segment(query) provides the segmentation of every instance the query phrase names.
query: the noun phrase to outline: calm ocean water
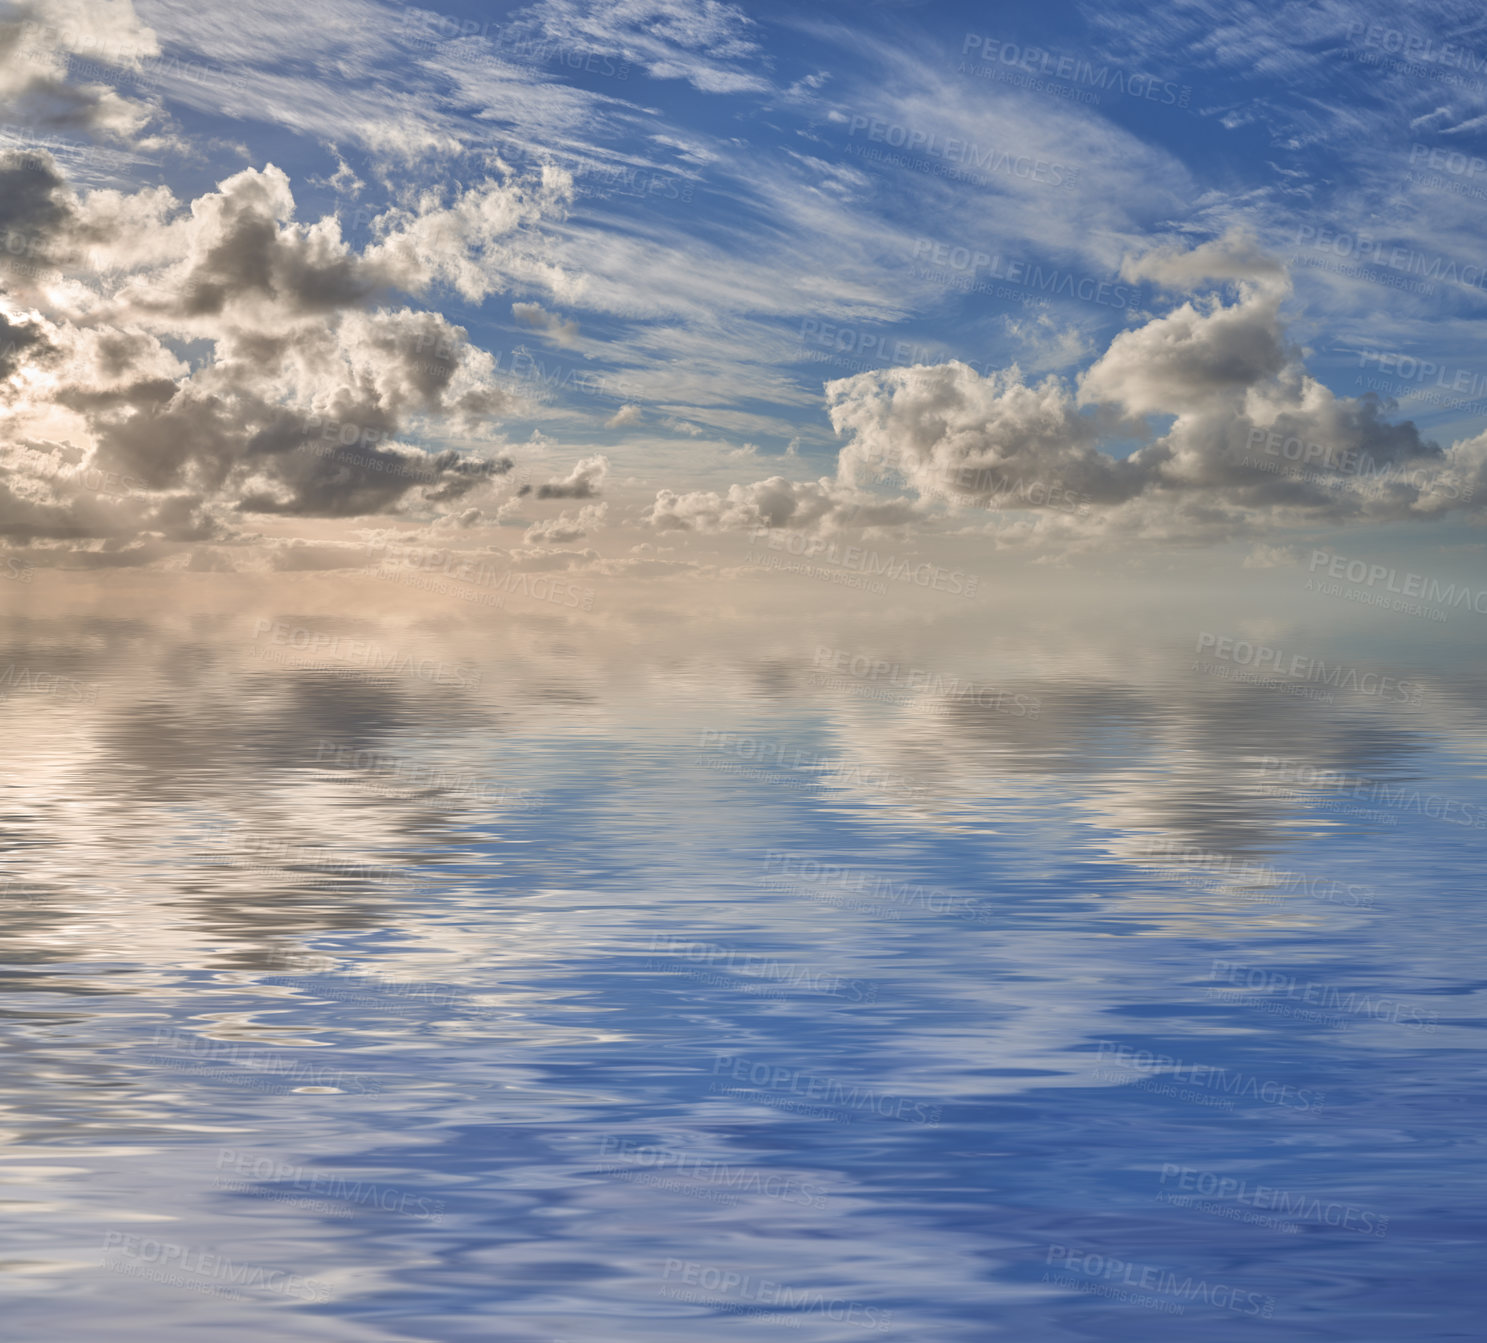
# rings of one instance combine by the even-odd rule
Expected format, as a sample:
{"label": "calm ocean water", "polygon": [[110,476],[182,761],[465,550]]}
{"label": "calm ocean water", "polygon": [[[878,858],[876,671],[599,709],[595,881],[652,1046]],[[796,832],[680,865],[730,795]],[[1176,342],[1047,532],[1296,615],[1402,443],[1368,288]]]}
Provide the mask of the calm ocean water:
{"label": "calm ocean water", "polygon": [[870,639],[816,625],[712,649],[638,638],[596,650],[557,625],[475,644],[280,613],[273,625],[34,613],[4,627],[4,1164],[11,1327],[29,1337],[459,1340],[847,1339],[1462,1339],[1480,1336],[1482,867],[1487,807],[1480,680],[1417,663],[1409,646],[1326,645],[1352,674],[1245,683],[1241,656],[1178,631],[1142,646],[1082,631],[972,640],[921,626]]}

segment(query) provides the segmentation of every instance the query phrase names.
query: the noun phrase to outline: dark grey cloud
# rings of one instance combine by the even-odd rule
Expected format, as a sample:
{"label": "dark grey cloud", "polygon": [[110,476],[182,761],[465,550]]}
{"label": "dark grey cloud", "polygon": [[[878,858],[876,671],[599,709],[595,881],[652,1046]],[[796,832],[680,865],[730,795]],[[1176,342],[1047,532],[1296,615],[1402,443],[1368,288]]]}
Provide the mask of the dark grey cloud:
{"label": "dark grey cloud", "polygon": [[23,364],[40,365],[54,349],[46,338],[44,330],[39,322],[16,319],[0,311],[0,396],[4,396],[3,385]]}

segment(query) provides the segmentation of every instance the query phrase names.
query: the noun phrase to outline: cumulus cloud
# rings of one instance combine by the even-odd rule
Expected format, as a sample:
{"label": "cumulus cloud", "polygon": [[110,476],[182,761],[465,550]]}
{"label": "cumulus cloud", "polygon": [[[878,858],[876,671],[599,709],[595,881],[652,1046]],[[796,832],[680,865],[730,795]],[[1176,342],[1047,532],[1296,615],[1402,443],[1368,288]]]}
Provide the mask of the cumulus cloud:
{"label": "cumulus cloud", "polygon": [[900,505],[869,506],[857,493],[825,477],[815,482],[793,482],[777,475],[749,485],[732,484],[725,494],[703,490],[680,493],[663,488],[643,520],[656,530],[712,532],[748,530],[759,528],[829,528],[845,525],[885,525],[906,520],[912,514]]}
{"label": "cumulus cloud", "polygon": [[1174,312],[1116,336],[1102,357],[1080,377],[1080,402],[1087,404],[1112,403],[1133,416],[1198,413],[1214,405],[1229,407],[1237,395],[1274,383],[1290,364],[1278,318],[1279,294],[1255,291],[1237,304],[1224,305],[1216,295],[1184,303]]}
{"label": "cumulus cloud", "polygon": [[1128,498],[1140,488],[1129,468],[1097,451],[1098,424],[1080,413],[1070,387],[1052,375],[1033,387],[1024,383],[1017,367],[984,377],[961,362],[876,371],[826,384],[831,423],[848,441],[838,460],[838,479],[843,485],[863,489],[886,474],[898,475],[922,500],[978,504],[1035,480],[1058,480],[1079,493],[1110,501]]}
{"label": "cumulus cloud", "polygon": [[[835,479],[801,484],[778,477],[718,493],[661,491],[646,520],[657,529],[723,530],[757,526],[812,528],[909,521],[932,507],[1042,510],[1053,524],[1039,534],[1074,541],[1097,534],[1208,541],[1275,526],[1436,517],[1455,509],[1480,513],[1487,498],[1487,434],[1444,450],[1408,422],[1390,423],[1377,397],[1338,397],[1306,372],[1302,351],[1288,340],[1282,308],[1291,290],[1285,269],[1240,233],[1186,250],[1165,245],[1126,262],[1123,276],[1184,292],[1216,283],[1228,292],[1192,292],[1169,311],[1115,336],[1100,357],[1073,381],[1051,375],[1030,383],[1016,366],[983,374],[959,362],[874,370],[825,385],[832,426],[844,437]],[[885,480],[900,480],[915,498],[881,502],[871,491]],[[1145,439],[1143,447],[1121,458],[1100,449],[1113,437]]]}
{"label": "cumulus cloud", "polygon": [[564,545],[582,539],[603,523],[608,511],[607,503],[581,506],[576,515],[570,517],[565,511],[555,518],[532,524],[524,534],[524,541],[529,545]]}
{"label": "cumulus cloud", "polygon": [[628,403],[623,405],[610,417],[605,422],[605,427],[612,429],[626,426],[640,422],[642,418],[642,411],[640,406]]}
{"label": "cumulus cloud", "polygon": [[535,494],[538,499],[583,499],[596,497],[601,491],[609,469],[609,459],[602,455],[592,455],[577,462],[567,477],[548,481],[536,487]]}
{"label": "cumulus cloud", "polygon": [[478,185],[452,194],[439,187],[420,191],[412,207],[396,206],[375,219],[373,226],[383,239],[367,251],[367,260],[407,292],[420,292],[434,283],[447,284],[473,303],[501,291],[513,278],[571,296],[581,292],[583,281],[550,260],[550,248],[530,231],[541,220],[560,217],[572,199],[572,176],[553,165],[545,165],[532,176],[516,177],[498,157],[490,165],[495,175]]}
{"label": "cumulus cloud", "polygon": [[446,198],[424,197],[421,210],[394,209],[374,223],[375,240],[360,251],[343,240],[336,217],[300,222],[288,176],[272,165],[238,172],[186,206],[166,190],[73,192],[48,155],[0,156],[0,227],[25,245],[7,248],[0,282],[0,422],[10,443],[44,440],[66,443],[85,456],[84,469],[127,484],[110,495],[80,493],[71,478],[38,472],[22,448],[0,451],[0,532],[22,537],[119,537],[143,532],[181,539],[214,533],[232,513],[351,516],[395,511],[410,501],[448,505],[512,466],[508,457],[422,451],[403,440],[423,424],[489,439],[495,419],[518,403],[494,378],[494,361],[442,315],[403,302],[448,285],[467,295],[494,291],[536,246],[537,223],[562,209],[563,189],[550,173],[486,180]]}

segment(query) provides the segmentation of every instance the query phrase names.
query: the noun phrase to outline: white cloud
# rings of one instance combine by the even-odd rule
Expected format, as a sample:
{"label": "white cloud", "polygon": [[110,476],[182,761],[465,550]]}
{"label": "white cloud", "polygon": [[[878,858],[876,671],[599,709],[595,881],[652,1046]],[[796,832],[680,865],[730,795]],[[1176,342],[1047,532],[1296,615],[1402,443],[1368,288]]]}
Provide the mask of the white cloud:
{"label": "white cloud", "polygon": [[[1099,535],[1203,542],[1285,525],[1435,517],[1459,508],[1479,514],[1487,497],[1487,433],[1444,452],[1409,423],[1389,424],[1373,400],[1337,397],[1306,372],[1299,349],[1288,342],[1280,308],[1290,289],[1283,272],[1246,239],[1230,237],[1183,253],[1163,248],[1131,264],[1130,273],[1178,287],[1214,277],[1238,287],[1231,303],[1214,292],[1193,295],[1168,312],[1117,336],[1074,386],[1054,375],[1029,385],[1015,366],[984,375],[959,362],[892,368],[837,380],[826,387],[832,424],[846,438],[835,479],[802,484],[778,477],[718,493],[661,491],[646,520],[657,529],[727,530],[755,526],[810,528],[909,520],[924,510],[903,500],[884,505],[878,517],[855,511],[884,480],[901,480],[923,505],[1039,510],[1050,524],[1039,536],[1075,544]],[[1152,441],[1122,460],[1099,450],[1106,434],[1136,433]],[[1171,418],[1170,428],[1154,437],[1152,417]]]}
{"label": "white cloud", "polygon": [[570,544],[584,538],[603,524],[608,512],[608,503],[582,506],[574,516],[562,511],[556,518],[535,523],[528,527],[523,538],[527,545],[561,545]]}
{"label": "white cloud", "polygon": [[545,310],[540,304],[533,302],[522,302],[511,305],[513,316],[522,324],[541,331],[559,346],[572,347],[578,344],[579,327],[576,322],[562,319],[556,315]]}
{"label": "white cloud", "polygon": [[583,499],[595,497],[601,492],[609,470],[609,459],[601,454],[595,454],[577,462],[567,477],[551,480],[536,487],[535,496],[539,499]]}
{"label": "white cloud", "polygon": [[1261,542],[1256,544],[1244,558],[1241,567],[1249,569],[1292,568],[1300,562],[1299,553],[1294,547]]}
{"label": "white cloud", "polygon": [[527,12],[531,20],[551,41],[603,53],[615,53],[643,68],[654,79],[683,79],[705,93],[731,93],[768,90],[769,83],[758,71],[760,48],[749,34],[755,24],[741,9],[717,0],[544,0]]}

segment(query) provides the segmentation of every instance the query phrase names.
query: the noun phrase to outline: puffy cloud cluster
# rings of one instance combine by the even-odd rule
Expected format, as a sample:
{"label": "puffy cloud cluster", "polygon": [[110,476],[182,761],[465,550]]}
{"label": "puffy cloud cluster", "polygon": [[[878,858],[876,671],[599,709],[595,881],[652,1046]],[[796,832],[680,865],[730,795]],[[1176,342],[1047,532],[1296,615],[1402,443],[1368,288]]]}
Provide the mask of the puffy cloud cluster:
{"label": "puffy cloud cluster", "polygon": [[[567,477],[548,481],[536,487],[535,494],[538,499],[581,499],[594,498],[601,493],[609,468],[608,458],[599,453],[582,459],[577,462]],[[522,494],[529,492],[524,488]]]}
{"label": "puffy cloud cluster", "polygon": [[[549,170],[523,179],[506,173],[443,198],[430,193],[373,221],[374,240],[360,251],[344,240],[336,217],[299,222],[288,177],[273,165],[237,173],[185,206],[167,190],[72,192],[47,155],[0,156],[0,424],[11,447],[0,451],[0,534],[20,538],[195,538],[221,532],[230,512],[349,517],[395,511],[409,501],[448,504],[512,466],[508,459],[422,451],[401,440],[424,424],[490,438],[494,419],[518,402],[495,378],[493,360],[444,317],[402,301],[446,285],[471,298],[499,289],[537,253],[536,229],[567,203],[568,179]],[[52,471],[45,443],[67,446],[79,470]],[[593,466],[567,498],[593,493]],[[79,483],[93,478],[111,482],[105,494]]]}
{"label": "puffy cloud cluster", "polygon": [[575,515],[571,517],[564,511],[555,518],[532,524],[524,534],[524,541],[529,545],[559,545],[568,544],[584,538],[592,531],[602,525],[608,512],[608,505],[604,503],[582,506]]}
{"label": "puffy cloud cluster", "polygon": [[511,279],[539,284],[564,297],[572,297],[582,290],[582,280],[550,261],[549,250],[530,229],[544,218],[560,215],[572,199],[572,176],[548,163],[528,179],[518,178],[497,158],[491,164],[500,176],[460,193],[446,204],[442,190],[430,187],[419,194],[412,207],[394,207],[374,223],[386,239],[368,250],[366,260],[407,292],[420,292],[435,282],[447,284],[467,300],[477,302],[502,290]]}
{"label": "puffy cloud cluster", "polygon": [[932,501],[989,499],[1026,480],[1054,477],[1091,496],[1110,501],[1127,498],[1139,488],[1128,468],[1097,450],[1098,425],[1080,414],[1070,388],[1052,376],[1035,386],[1026,385],[1016,367],[984,377],[961,363],[873,371],[826,385],[833,427],[850,439],[839,457],[838,474],[842,484],[863,489],[885,475],[899,475],[920,498]]}
{"label": "puffy cloud cluster", "polygon": [[825,478],[814,482],[792,482],[778,475],[747,485],[731,485],[725,495],[705,490],[682,493],[662,489],[644,519],[657,530],[691,530],[705,532],[748,530],[763,527],[806,528],[834,526],[854,518],[858,501],[852,492]]}
{"label": "puffy cloud cluster", "polygon": [[[1432,517],[1456,508],[1480,512],[1487,503],[1487,435],[1446,449],[1422,438],[1414,423],[1389,423],[1377,398],[1340,398],[1306,372],[1302,351],[1287,341],[1282,307],[1291,292],[1284,268],[1243,236],[1229,236],[1187,251],[1165,248],[1125,262],[1123,275],[1180,291],[1217,281],[1221,291],[1191,294],[1163,315],[1120,333],[1074,383],[1053,375],[1030,385],[1015,366],[983,375],[958,362],[871,371],[826,384],[832,426],[846,437],[835,480],[802,485],[775,478],[718,494],[661,492],[648,518],[655,528],[811,527],[843,521],[882,480],[902,480],[923,505],[1039,510],[1059,515],[1054,533],[1070,538],[1097,531],[1202,540],[1287,524]],[[1099,449],[1113,437],[1145,439],[1144,446],[1122,459]],[[883,506],[896,521],[915,513],[899,501]]]}

